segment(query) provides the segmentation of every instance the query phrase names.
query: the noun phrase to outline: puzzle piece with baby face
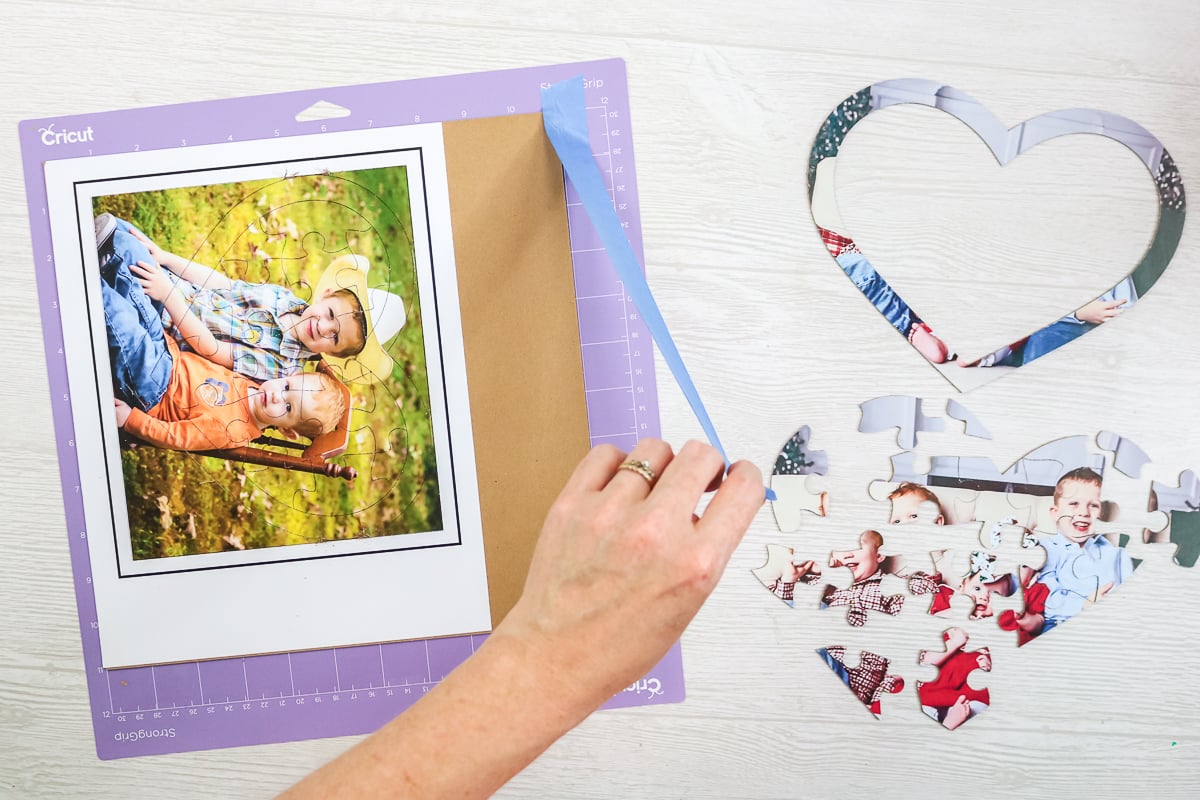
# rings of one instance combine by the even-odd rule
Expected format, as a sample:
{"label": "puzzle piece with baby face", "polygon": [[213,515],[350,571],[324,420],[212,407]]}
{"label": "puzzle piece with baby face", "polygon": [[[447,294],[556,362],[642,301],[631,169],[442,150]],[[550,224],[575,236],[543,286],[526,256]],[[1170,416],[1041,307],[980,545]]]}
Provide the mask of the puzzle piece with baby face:
{"label": "puzzle piece with baby face", "polygon": [[890,504],[887,516],[889,524],[894,525],[922,522],[940,525],[951,524],[951,516],[945,509],[943,498],[924,485],[908,481],[894,482],[877,480],[868,485],[868,493],[873,499]]}
{"label": "puzzle piece with baby face", "polygon": [[834,552],[830,555],[829,566],[833,568],[848,568],[853,581],[846,589],[827,584],[822,592],[821,608],[847,608],[846,620],[853,628],[865,625],[872,611],[892,616],[899,614],[904,605],[904,594],[887,594],[892,581],[899,582],[896,573],[903,570],[903,558],[889,558],[883,553],[884,539],[878,531],[866,530],[861,533],[856,547]]}
{"label": "puzzle piece with baby face", "polygon": [[1019,570],[1010,570],[997,554],[979,550],[948,549],[932,551],[929,555],[933,565],[932,571],[916,569],[907,575],[909,593],[918,596],[930,596],[929,615],[948,617],[958,616],[951,605],[960,605],[964,610],[961,616],[974,620],[991,618],[997,614],[996,598],[1007,598],[1019,594]]}
{"label": "puzzle piece with baby face", "polygon": [[984,553],[974,550],[970,555],[971,563],[965,566],[958,563],[962,551],[934,551],[929,554],[935,569],[931,572],[914,571],[907,578],[909,592],[916,596],[930,595],[929,614],[936,616],[948,616],[952,610],[951,606],[956,596],[961,596],[970,602],[970,619],[980,619],[991,615],[991,593],[1010,594],[1003,587],[1007,587],[1007,576],[997,577],[992,570],[992,560]]}
{"label": "puzzle piece with baby face", "polygon": [[975,671],[991,672],[993,659],[988,647],[968,651],[969,635],[963,628],[949,628],[943,633],[944,651],[921,650],[918,656],[918,664],[937,667],[937,678],[930,681],[917,681],[916,685],[918,698],[923,712],[949,730],[955,730],[969,720],[988,710],[990,706],[990,691],[986,688],[976,688],[969,682]]}
{"label": "puzzle piece with baby face", "polygon": [[859,700],[878,719],[882,714],[882,700],[885,695],[898,693],[904,689],[904,678],[890,671],[890,660],[870,651],[860,651],[858,664],[852,666],[847,663],[847,654],[845,646],[832,645],[817,649],[817,654]]}

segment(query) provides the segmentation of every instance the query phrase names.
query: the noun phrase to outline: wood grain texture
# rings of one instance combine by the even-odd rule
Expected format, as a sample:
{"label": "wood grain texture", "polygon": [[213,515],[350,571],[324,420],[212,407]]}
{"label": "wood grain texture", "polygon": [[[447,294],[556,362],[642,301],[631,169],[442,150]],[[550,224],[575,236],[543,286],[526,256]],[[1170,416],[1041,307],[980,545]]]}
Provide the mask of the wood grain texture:
{"label": "wood grain texture", "polygon": [[[853,532],[862,514],[879,513],[864,495],[869,480],[886,477],[895,437],[857,434],[858,402],[886,393],[953,396],[945,381],[904,346],[831,263],[809,221],[804,187],[808,148],[823,117],[844,96],[878,79],[932,77],[975,95],[1008,124],[1066,105],[1102,108],[1135,119],[1162,139],[1189,180],[1200,174],[1200,16],[1188,0],[965,3],[948,0],[734,3],[614,0],[606,4],[413,0],[394,6],[359,0],[254,8],[233,0],[164,4],[5,0],[7,45],[0,53],[0,113],[10,146],[0,149],[0,228],[9,379],[0,383],[8,456],[0,470],[0,754],[0,798],[263,797],[287,785],[349,745],[328,740],[102,763],[94,757],[67,551],[15,125],[22,118],[615,56],[627,59],[648,273],[658,299],[729,450],[768,469],[787,435],[805,422],[834,462],[835,523]],[[790,611],[765,594],[750,574],[770,542],[785,541],[764,508],[715,594],[684,637],[687,703],[596,714],[501,792],[505,797],[924,797],[935,796],[1184,797],[1192,794],[1200,714],[1194,678],[1200,668],[1200,573],[1149,562],[1127,589],[1026,652],[997,651],[992,710],[951,735],[917,714],[909,692],[886,700],[884,720],[873,722],[811,652],[837,631],[815,609]],[[963,398],[997,437],[985,452],[1002,464],[1058,436],[1114,429],[1147,449],[1160,479],[1199,463],[1196,297],[1200,297],[1200,243],[1189,223],[1172,268],[1128,316],[1053,356]],[[854,183],[873,235],[906,246],[905,175],[883,158]],[[677,446],[700,431],[662,367],[658,373],[665,436]],[[1089,209],[1099,230],[1121,230],[1142,194],[1123,186]],[[937,626],[880,626],[887,648],[937,647]],[[966,204],[980,191],[946,169],[944,192]],[[1010,284],[1040,285],[1036,267],[1015,260]],[[1038,186],[1070,179],[1065,160],[1037,173]],[[914,290],[935,297],[941,283],[913,271]],[[1006,228],[999,223],[979,227],[989,242],[1006,242]],[[930,449],[960,447],[948,437],[929,437]],[[1099,259],[1086,241],[1070,245]]]}

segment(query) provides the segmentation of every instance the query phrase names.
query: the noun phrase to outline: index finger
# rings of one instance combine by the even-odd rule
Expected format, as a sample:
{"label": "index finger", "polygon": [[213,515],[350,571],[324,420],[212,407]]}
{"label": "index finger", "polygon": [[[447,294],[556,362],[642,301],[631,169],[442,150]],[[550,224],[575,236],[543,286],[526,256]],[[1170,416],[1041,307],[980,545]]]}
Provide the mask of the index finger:
{"label": "index finger", "polygon": [[744,535],[752,519],[765,501],[762,474],[754,464],[746,461],[739,461],[733,465],[721,487],[710,502],[696,527],[697,534],[715,539],[725,555],[731,554]]}

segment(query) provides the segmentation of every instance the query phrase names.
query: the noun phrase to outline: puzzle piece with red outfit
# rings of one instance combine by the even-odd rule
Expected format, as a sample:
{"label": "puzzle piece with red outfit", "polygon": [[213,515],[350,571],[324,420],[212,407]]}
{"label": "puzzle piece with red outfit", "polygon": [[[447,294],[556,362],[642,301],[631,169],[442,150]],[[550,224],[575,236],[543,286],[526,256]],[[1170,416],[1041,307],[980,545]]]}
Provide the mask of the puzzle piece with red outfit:
{"label": "puzzle piece with red outfit", "polygon": [[965,649],[970,635],[961,628],[949,628],[943,634],[945,648],[943,652],[921,650],[918,656],[918,664],[935,666],[938,670],[938,677],[931,681],[917,681],[916,688],[923,712],[949,730],[954,730],[970,719],[987,710],[990,705],[990,691],[986,688],[976,689],[968,683],[972,673],[977,670],[990,671],[992,666],[990,650],[986,647],[971,651]]}

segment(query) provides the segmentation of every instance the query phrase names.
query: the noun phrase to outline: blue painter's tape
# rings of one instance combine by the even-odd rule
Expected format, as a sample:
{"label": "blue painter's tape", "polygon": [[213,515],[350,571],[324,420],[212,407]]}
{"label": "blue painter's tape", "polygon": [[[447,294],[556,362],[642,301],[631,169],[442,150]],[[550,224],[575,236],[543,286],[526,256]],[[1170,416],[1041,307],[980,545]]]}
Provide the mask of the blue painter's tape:
{"label": "blue painter's tape", "polygon": [[[545,130],[600,239],[625,289],[642,315],[647,327],[710,442],[721,454],[728,468],[729,460],[650,290],[633,249],[623,230],[600,172],[593,158],[587,127],[583,78],[577,77],[542,89],[542,110]],[[767,500],[777,499],[769,487],[766,491]]]}

